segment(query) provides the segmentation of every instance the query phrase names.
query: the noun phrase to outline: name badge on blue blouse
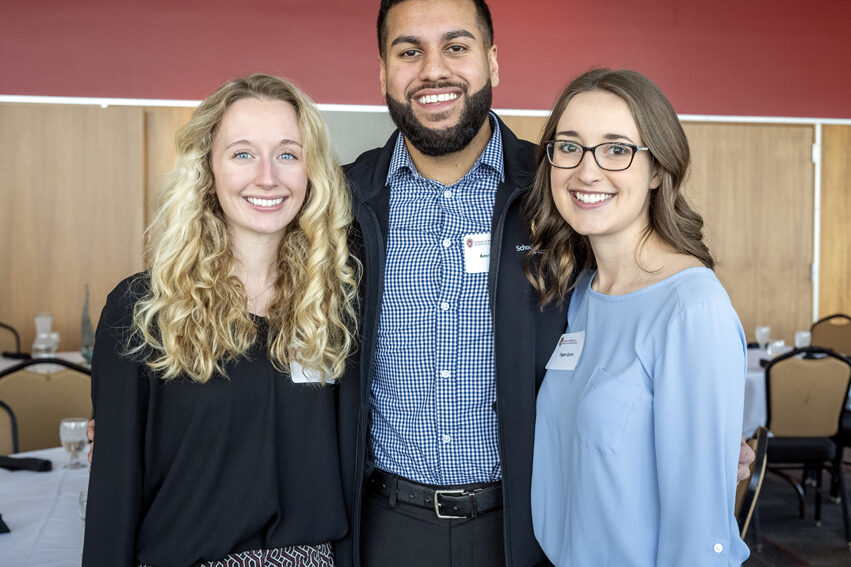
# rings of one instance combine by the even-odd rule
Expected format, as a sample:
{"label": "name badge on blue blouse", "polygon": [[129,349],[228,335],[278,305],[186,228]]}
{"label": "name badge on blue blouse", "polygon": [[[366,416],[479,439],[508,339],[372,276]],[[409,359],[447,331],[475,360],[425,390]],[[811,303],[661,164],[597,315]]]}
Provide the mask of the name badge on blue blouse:
{"label": "name badge on blue blouse", "polygon": [[[290,370],[291,378],[293,383],[312,383],[321,384],[321,376],[320,372],[314,369],[306,368],[296,361],[291,359],[290,364]],[[329,379],[326,383],[334,383],[334,379]]]}
{"label": "name badge on blue blouse", "polygon": [[563,334],[560,338],[553,353],[550,358],[546,366],[547,370],[573,370],[575,369],[581,355],[584,343],[585,331]]}

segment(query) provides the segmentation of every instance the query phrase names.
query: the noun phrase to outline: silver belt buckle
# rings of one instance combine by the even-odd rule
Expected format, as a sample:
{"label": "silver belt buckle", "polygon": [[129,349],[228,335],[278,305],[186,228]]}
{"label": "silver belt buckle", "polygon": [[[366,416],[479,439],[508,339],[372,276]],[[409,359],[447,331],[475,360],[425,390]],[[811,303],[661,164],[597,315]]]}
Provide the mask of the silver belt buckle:
{"label": "silver belt buckle", "polygon": [[445,495],[462,496],[467,493],[463,490],[440,490],[438,489],[434,491],[434,509],[438,518],[445,519],[466,519],[468,516],[461,516],[445,515],[440,512],[439,495]]}

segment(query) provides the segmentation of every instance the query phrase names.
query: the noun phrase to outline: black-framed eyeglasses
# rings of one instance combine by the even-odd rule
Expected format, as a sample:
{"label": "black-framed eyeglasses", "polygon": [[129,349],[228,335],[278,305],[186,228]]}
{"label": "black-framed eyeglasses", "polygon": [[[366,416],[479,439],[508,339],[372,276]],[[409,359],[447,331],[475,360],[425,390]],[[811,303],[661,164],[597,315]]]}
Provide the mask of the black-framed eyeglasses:
{"label": "black-framed eyeglasses", "polygon": [[630,167],[637,152],[642,151],[649,151],[649,148],[621,142],[605,142],[592,147],[586,147],[576,142],[564,140],[552,140],[545,143],[548,160],[555,168],[570,169],[578,167],[586,152],[591,152],[596,162],[600,168],[609,171],[621,171]]}

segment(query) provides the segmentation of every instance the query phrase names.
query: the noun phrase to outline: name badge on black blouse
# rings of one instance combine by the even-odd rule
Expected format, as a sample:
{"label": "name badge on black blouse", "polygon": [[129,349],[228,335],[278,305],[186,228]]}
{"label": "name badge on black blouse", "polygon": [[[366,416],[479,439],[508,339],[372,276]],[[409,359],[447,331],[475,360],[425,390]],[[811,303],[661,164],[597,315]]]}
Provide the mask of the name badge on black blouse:
{"label": "name badge on black blouse", "polygon": [[560,338],[553,353],[550,358],[546,366],[547,370],[574,370],[580,358],[584,345],[585,331],[563,334]]}
{"label": "name badge on black blouse", "polygon": [[[295,360],[290,360],[290,370],[291,378],[293,383],[310,383],[321,384],[321,375],[319,371],[314,369],[304,367]],[[334,383],[334,379],[328,379],[326,383]]]}

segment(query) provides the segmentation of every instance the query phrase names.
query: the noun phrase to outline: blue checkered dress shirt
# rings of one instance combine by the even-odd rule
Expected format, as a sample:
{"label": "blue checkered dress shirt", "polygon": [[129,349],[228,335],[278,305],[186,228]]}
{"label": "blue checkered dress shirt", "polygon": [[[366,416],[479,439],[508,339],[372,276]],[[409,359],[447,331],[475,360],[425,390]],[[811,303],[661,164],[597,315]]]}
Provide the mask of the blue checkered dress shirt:
{"label": "blue checkered dress shirt", "polygon": [[376,467],[424,484],[445,485],[498,481],[501,477],[498,449],[497,417],[493,407],[496,397],[492,320],[488,303],[488,272],[466,273],[463,246],[466,235],[489,233],[496,190],[504,175],[502,142],[496,119],[490,116],[493,136],[475,165],[461,180],[450,186],[422,177],[416,170],[400,133],[395,147],[387,177],[390,194],[389,234],[386,254],[385,283],[375,356],[375,372],[370,395],[372,448]]}

